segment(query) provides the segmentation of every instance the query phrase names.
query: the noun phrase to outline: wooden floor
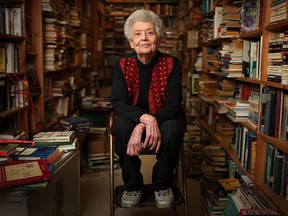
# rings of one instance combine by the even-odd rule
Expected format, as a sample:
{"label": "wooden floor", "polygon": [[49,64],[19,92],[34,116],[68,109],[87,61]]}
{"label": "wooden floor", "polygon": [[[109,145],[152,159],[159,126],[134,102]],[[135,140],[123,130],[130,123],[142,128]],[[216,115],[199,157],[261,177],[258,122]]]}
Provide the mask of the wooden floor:
{"label": "wooden floor", "polygon": [[[109,195],[110,191],[109,186],[109,172],[99,172],[95,173],[92,172],[87,174],[82,175],[80,184],[81,202],[81,216],[110,216],[110,199]],[[178,215],[180,216],[184,215],[183,210],[183,205],[177,205],[176,210],[171,208],[164,209],[160,209],[155,206],[155,208],[140,208],[132,209],[116,208],[115,212],[115,216],[157,216],[174,216]],[[202,216],[202,210],[201,193],[200,189],[199,180],[188,178],[187,180],[188,202],[189,216]],[[150,173],[151,167],[154,163],[150,156],[142,156],[142,168],[142,172],[144,176],[144,180],[145,184],[150,184]],[[121,170],[119,169],[115,171],[115,185],[122,185]]]}

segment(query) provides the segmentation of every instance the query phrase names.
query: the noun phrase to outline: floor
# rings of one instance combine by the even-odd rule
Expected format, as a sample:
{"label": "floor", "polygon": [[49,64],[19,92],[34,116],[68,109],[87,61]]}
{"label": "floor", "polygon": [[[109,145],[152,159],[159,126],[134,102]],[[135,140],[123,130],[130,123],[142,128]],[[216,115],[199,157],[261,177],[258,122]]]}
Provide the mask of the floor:
{"label": "floor", "polygon": [[[95,172],[88,175],[82,175],[80,183],[81,199],[81,216],[109,216],[110,214],[109,179],[109,175],[110,177],[108,170],[103,172]],[[183,210],[183,205],[179,205],[175,210],[171,208],[164,209],[152,208],[140,208],[132,209],[116,208],[115,212],[115,216],[145,216],[149,213],[149,216],[159,215],[164,216],[174,216],[178,215],[180,216],[184,215]],[[202,204],[201,200],[199,180],[191,178],[187,178],[188,204],[188,208],[189,216],[202,216]],[[144,178],[145,183],[150,183],[150,171],[154,162],[153,158],[151,159],[152,156],[142,156],[142,171]],[[117,169],[115,172],[115,185],[122,184],[121,175],[121,170]]]}

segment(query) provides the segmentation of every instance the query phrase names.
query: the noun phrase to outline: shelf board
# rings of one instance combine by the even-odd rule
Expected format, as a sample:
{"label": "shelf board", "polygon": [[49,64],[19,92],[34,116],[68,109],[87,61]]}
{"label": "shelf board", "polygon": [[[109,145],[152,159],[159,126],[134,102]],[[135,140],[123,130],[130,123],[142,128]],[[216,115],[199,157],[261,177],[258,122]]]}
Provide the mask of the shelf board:
{"label": "shelf board", "polygon": [[20,108],[12,108],[12,109],[0,112],[0,119],[5,118],[12,115],[17,114],[17,113],[22,111],[23,110],[27,108],[28,107],[22,107]]}
{"label": "shelf board", "polygon": [[260,86],[261,82],[259,79],[257,79],[245,77],[238,77],[235,79],[241,81],[255,84],[259,84]]}
{"label": "shelf board", "polygon": [[277,138],[269,136],[262,134],[260,134],[260,138],[272,144],[277,148],[278,148],[283,151],[286,152],[288,152],[288,141],[286,140],[280,139],[282,138]]}
{"label": "shelf board", "polygon": [[273,24],[269,24],[268,27],[267,25],[265,29],[268,31],[276,31],[283,32],[283,29],[286,29],[288,26],[288,20],[285,20],[285,21]]}
{"label": "shelf board", "polygon": [[240,38],[247,39],[260,38],[262,34],[262,30],[260,29],[258,29],[253,31],[242,33],[244,34],[240,34]]}
{"label": "shelf board", "polygon": [[276,87],[274,88],[284,89],[288,90],[288,85],[278,84],[280,83],[266,81],[262,81],[262,84],[267,86]]}

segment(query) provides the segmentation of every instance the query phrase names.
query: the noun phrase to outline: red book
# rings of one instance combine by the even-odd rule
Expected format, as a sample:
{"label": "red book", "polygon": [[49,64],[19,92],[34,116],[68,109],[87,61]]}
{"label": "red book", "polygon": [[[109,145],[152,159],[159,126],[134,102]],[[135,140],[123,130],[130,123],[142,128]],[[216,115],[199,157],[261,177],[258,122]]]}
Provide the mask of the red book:
{"label": "red book", "polygon": [[239,213],[239,216],[255,215],[263,216],[264,215],[280,215],[278,214],[273,210],[268,208],[264,209],[241,209]]}
{"label": "red book", "polygon": [[41,159],[42,160],[28,161],[14,161],[1,165],[0,166],[0,188],[3,188],[27,184],[50,180],[51,176],[51,173],[50,173],[45,161]]}
{"label": "red book", "polygon": [[0,144],[0,157],[6,157],[10,155],[15,153],[16,152],[16,148],[18,145],[19,144],[14,144],[8,143],[10,144],[3,144],[5,145]]}

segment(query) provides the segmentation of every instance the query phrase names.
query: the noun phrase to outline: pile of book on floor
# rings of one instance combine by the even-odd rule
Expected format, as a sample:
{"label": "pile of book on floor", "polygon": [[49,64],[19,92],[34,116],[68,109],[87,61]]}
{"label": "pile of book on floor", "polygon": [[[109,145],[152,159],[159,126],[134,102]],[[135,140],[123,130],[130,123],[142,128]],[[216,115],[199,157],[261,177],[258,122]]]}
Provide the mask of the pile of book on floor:
{"label": "pile of book on floor", "polygon": [[66,154],[65,153],[78,148],[78,141],[74,131],[55,131],[51,132],[41,132],[33,136],[33,141],[17,140],[1,140],[0,145],[0,188],[21,186],[23,188],[27,188],[46,187],[55,169],[61,165],[61,160]]}
{"label": "pile of book on floor", "polygon": [[226,178],[220,179],[212,186],[206,188],[206,190],[203,190],[203,199],[204,209],[205,215],[216,215],[231,216],[258,215],[278,215],[275,211],[271,209],[267,203],[256,194],[253,189],[253,182],[242,172],[240,168],[237,168],[235,172],[235,176],[230,178]]}
{"label": "pile of book on floor", "polygon": [[203,148],[200,144],[188,145],[184,144],[185,162],[185,168],[186,176],[189,177],[200,177],[202,174],[201,167],[200,169],[203,160],[204,158],[203,153],[204,155]]}
{"label": "pile of book on floor", "polygon": [[[87,159],[90,169],[93,169],[97,171],[104,171],[109,170],[110,166],[110,158],[109,147],[109,143],[107,137],[107,128],[105,127],[93,127],[89,129],[88,138],[88,157]],[[118,157],[115,153],[114,156],[114,168],[118,168]]]}

